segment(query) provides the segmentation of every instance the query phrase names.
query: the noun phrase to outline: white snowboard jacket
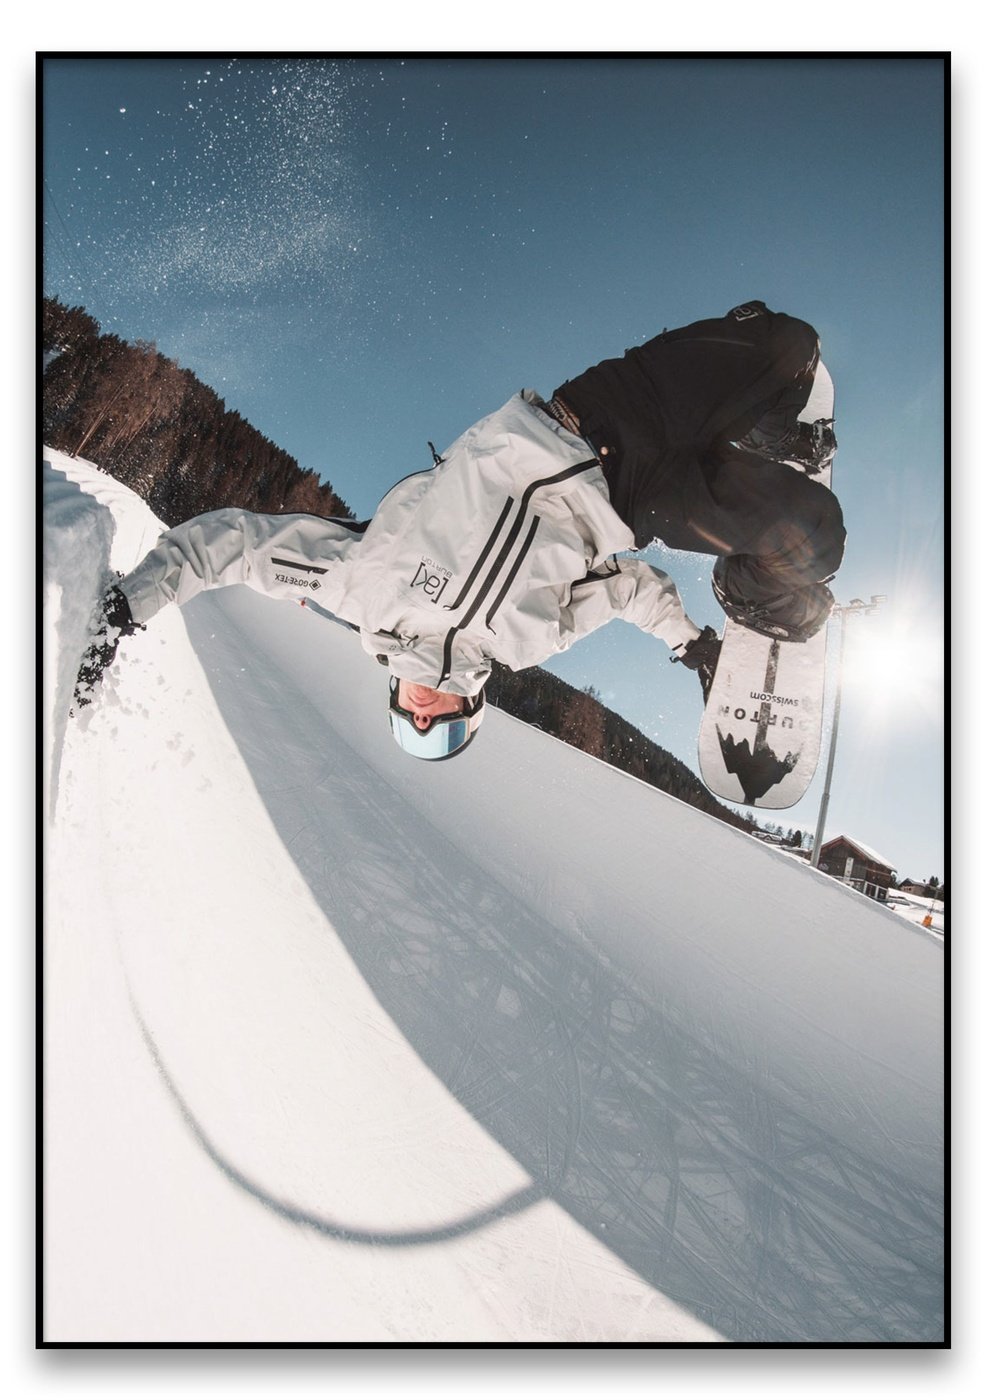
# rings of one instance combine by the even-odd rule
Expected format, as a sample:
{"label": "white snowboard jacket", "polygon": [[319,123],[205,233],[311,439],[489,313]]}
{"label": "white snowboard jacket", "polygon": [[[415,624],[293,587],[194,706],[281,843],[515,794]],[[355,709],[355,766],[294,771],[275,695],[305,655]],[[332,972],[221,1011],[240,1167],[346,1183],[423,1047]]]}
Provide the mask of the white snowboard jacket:
{"label": "white snowboard jacket", "polygon": [[205,513],[167,532],[139,565],[119,583],[136,622],[144,623],[168,603],[183,604],[205,589],[241,582],[271,597],[310,601],[360,630],[362,644],[371,656],[386,658],[392,674],[454,694],[475,695],[486,682],[494,658],[516,671],[536,665],[614,618],[621,618],[674,646],[691,642],[700,631],[687,617],[672,579],[642,561],[614,556],[635,547],[632,532],[612,509],[602,468],[586,442],[570,433],[538,407],[543,400],[527,389],[458,438],[436,466],[403,479],[384,497],[371,520],[363,523],[304,514],[260,515],[234,508]]}

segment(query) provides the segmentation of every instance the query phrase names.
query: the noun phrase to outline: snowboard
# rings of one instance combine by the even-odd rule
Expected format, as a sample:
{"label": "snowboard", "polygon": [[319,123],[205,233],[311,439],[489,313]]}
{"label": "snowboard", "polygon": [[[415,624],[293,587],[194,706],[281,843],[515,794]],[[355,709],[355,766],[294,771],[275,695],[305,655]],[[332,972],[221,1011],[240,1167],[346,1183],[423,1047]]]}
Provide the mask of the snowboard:
{"label": "snowboard", "polygon": [[[827,625],[806,642],[796,643],[762,636],[727,618],[723,632],[719,660],[702,719],[698,743],[700,774],[709,791],[722,799],[752,807],[780,809],[792,806],[803,797],[817,769],[821,745],[827,640]],[[833,418],[834,394],[832,379],[823,364],[818,365],[808,401],[798,416],[806,422]],[[832,462],[812,478],[830,488]]]}

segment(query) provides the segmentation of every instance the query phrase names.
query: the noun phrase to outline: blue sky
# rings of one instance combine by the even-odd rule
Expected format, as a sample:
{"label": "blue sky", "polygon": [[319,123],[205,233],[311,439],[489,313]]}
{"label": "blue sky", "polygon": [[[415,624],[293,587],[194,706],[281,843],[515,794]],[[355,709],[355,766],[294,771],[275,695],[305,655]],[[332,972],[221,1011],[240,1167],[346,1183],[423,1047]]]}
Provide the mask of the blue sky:
{"label": "blue sky", "polygon": [[[888,594],[881,611],[849,623],[841,724],[827,833],[857,836],[910,876],[944,875],[942,836],[943,713],[939,672],[943,642],[944,73],[940,61],[918,58],[365,59],[85,58],[48,60],[43,88],[45,289],[88,308],[106,330],[150,341],[194,371],[263,432],[329,481],[362,517],[397,478],[429,464],[427,439],[441,447],[526,384],[548,393],[565,378],[654,334],[755,297],[814,323],[836,384],[839,449],[834,480],[850,530],[846,559],[835,585],[838,601]],[[571,683],[587,685],[695,769],[699,691],[693,678],[667,664],[665,647],[616,623],[551,664]],[[672,573],[696,622],[720,624],[707,558],[652,549],[648,557]],[[821,794],[824,764],[806,800],[777,820],[813,829]]]}

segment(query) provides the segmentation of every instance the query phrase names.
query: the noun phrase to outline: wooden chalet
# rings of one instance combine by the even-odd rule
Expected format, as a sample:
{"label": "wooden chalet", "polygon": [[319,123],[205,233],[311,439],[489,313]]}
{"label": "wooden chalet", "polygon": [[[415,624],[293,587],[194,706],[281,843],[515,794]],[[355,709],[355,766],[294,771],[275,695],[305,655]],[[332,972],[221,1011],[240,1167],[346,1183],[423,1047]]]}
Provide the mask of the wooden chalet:
{"label": "wooden chalet", "polygon": [[894,881],[895,867],[879,854],[863,844],[846,836],[839,836],[822,845],[819,858],[818,868],[839,880],[861,891],[872,898],[885,902],[890,888]]}

